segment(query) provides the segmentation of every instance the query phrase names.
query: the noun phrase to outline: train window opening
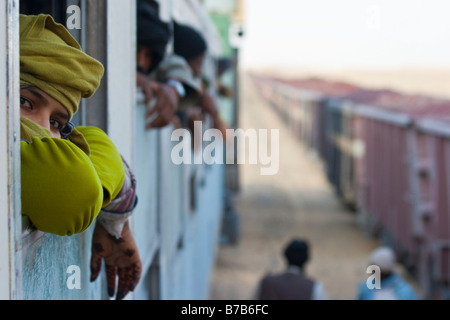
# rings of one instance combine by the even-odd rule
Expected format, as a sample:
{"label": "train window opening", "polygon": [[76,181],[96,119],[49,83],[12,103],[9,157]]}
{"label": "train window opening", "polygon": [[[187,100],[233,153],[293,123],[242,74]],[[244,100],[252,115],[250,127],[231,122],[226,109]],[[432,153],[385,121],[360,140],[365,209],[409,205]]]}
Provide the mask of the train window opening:
{"label": "train window opening", "polygon": [[[20,0],[19,5],[19,13],[29,15],[48,14],[52,16],[55,21],[65,26],[72,35],[80,44],[83,50],[84,50],[82,29],[81,24],[83,20],[83,4],[84,0]],[[82,116],[84,112],[84,100],[82,99],[80,106],[80,112],[76,113],[72,121],[75,125],[82,125]],[[73,27],[68,26],[69,22],[73,20],[73,15],[77,15],[76,19],[79,26]],[[72,11],[68,9],[72,6],[80,7],[80,11],[76,10]]]}
{"label": "train window opening", "polygon": [[55,0],[20,0],[19,5],[19,9],[21,14],[33,15],[37,15],[42,13],[45,14],[50,14],[56,22],[66,25],[66,19],[67,1]]}
{"label": "train window opening", "polygon": [[[19,0],[19,14],[33,15],[46,14],[51,15],[56,22],[63,25],[81,46],[82,50],[86,52],[85,43],[86,35],[84,30],[88,27],[85,22],[86,18],[86,15],[84,10],[88,3],[84,0]],[[82,97],[78,111],[73,117],[71,121],[75,126],[86,125],[86,101]],[[37,231],[38,230],[27,217],[22,217],[21,226],[22,236],[26,236]],[[73,22],[76,15],[76,23]]]}

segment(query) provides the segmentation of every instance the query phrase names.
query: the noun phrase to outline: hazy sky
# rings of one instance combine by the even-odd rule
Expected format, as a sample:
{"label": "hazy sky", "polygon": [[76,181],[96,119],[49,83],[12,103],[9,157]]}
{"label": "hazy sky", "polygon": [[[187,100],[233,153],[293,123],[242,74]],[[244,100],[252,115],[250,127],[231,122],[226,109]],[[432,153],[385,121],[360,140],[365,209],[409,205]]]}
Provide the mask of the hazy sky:
{"label": "hazy sky", "polygon": [[450,0],[268,0],[246,0],[245,40],[241,49],[241,62],[243,67],[276,66],[295,68],[331,68],[335,69],[356,68],[383,68],[418,67],[450,68]]}

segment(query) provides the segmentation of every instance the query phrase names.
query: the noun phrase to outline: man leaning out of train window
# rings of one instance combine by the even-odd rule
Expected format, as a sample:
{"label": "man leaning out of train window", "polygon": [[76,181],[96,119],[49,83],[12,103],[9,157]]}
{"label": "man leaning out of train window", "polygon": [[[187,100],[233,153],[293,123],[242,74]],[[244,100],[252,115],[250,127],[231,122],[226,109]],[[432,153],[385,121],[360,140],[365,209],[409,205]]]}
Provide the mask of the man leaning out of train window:
{"label": "man leaning out of train window", "polygon": [[[122,297],[138,283],[141,263],[134,239],[129,229],[128,218],[138,201],[135,192],[136,182],[132,173],[117,149],[106,133],[96,127],[84,126],[74,127],[70,121],[78,109],[81,98],[87,98],[93,95],[100,84],[104,71],[102,64],[82,51],[78,43],[62,25],[55,22],[50,15],[35,15],[20,15],[20,118],[21,140],[21,181],[22,215],[28,217],[34,227],[41,231],[62,236],[70,236],[84,231],[98,218],[94,229],[91,268],[91,281],[96,279],[102,257],[107,265],[112,265],[114,270],[129,267],[129,275],[120,275],[118,298]],[[115,291],[115,273],[108,276],[108,288]],[[121,247],[117,244],[117,238],[122,238]]]}
{"label": "man leaning out of train window", "polygon": [[208,48],[206,40],[202,34],[191,26],[174,22],[173,40],[174,48],[174,54],[186,60],[186,68],[188,68],[192,78],[199,81],[197,88],[200,97],[197,105],[194,105],[186,109],[186,115],[188,126],[192,131],[194,121],[203,121],[206,114],[211,115],[212,127],[221,130],[222,136],[226,138],[226,132],[228,125],[221,118],[215,98],[209,92],[209,84],[203,73],[203,66],[207,53]]}
{"label": "man leaning out of train window", "polygon": [[180,98],[180,93],[169,83],[158,81],[155,77],[155,71],[163,60],[166,52],[166,47],[169,41],[171,33],[169,24],[161,20],[157,9],[157,5],[154,1],[140,0],[137,3],[137,86],[141,88],[145,96],[145,103],[147,107],[146,120],[146,129],[160,128],[170,124],[179,125],[175,116]]}

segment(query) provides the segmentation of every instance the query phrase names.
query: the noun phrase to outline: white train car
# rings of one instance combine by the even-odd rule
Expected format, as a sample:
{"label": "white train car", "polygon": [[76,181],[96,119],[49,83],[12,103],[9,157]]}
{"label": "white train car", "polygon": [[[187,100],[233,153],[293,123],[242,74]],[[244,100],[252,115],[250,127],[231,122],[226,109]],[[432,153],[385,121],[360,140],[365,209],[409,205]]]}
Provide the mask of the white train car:
{"label": "white train car", "polygon": [[[220,242],[222,217],[225,200],[225,165],[175,165],[171,160],[171,150],[175,143],[171,141],[172,126],[147,131],[144,126],[145,108],[139,101],[141,94],[136,86],[136,0],[106,0],[0,0],[0,67],[0,214],[0,299],[60,300],[71,299],[109,299],[104,270],[96,281],[90,282],[91,241],[93,226],[83,233],[64,237],[27,229],[26,221],[22,221],[20,191],[19,64],[19,13],[50,13],[57,21],[66,25],[85,51],[103,63],[106,71],[100,88],[92,98],[82,102],[81,111],[75,120],[76,124],[97,126],[106,131],[134,171],[137,181],[138,204],[131,218],[132,230],[138,246],[143,268],[139,285],[125,298],[140,300],[208,299],[210,277],[213,270],[217,246]],[[189,24],[203,31],[208,43],[208,56],[205,62],[205,70],[211,81],[215,81],[215,64],[220,54],[220,37],[202,2],[197,0],[159,1],[161,19],[168,21],[173,20]]]}

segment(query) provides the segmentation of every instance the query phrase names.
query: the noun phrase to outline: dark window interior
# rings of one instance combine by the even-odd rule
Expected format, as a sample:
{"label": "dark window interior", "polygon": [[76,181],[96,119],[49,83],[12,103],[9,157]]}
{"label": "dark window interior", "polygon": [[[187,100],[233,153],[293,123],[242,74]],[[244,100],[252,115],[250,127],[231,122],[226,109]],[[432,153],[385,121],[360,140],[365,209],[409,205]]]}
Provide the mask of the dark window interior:
{"label": "dark window interior", "polygon": [[41,13],[48,14],[52,15],[55,21],[60,23],[65,24],[66,16],[66,10],[67,8],[66,1],[62,0],[20,0],[19,5],[19,10],[21,14],[36,15]]}

